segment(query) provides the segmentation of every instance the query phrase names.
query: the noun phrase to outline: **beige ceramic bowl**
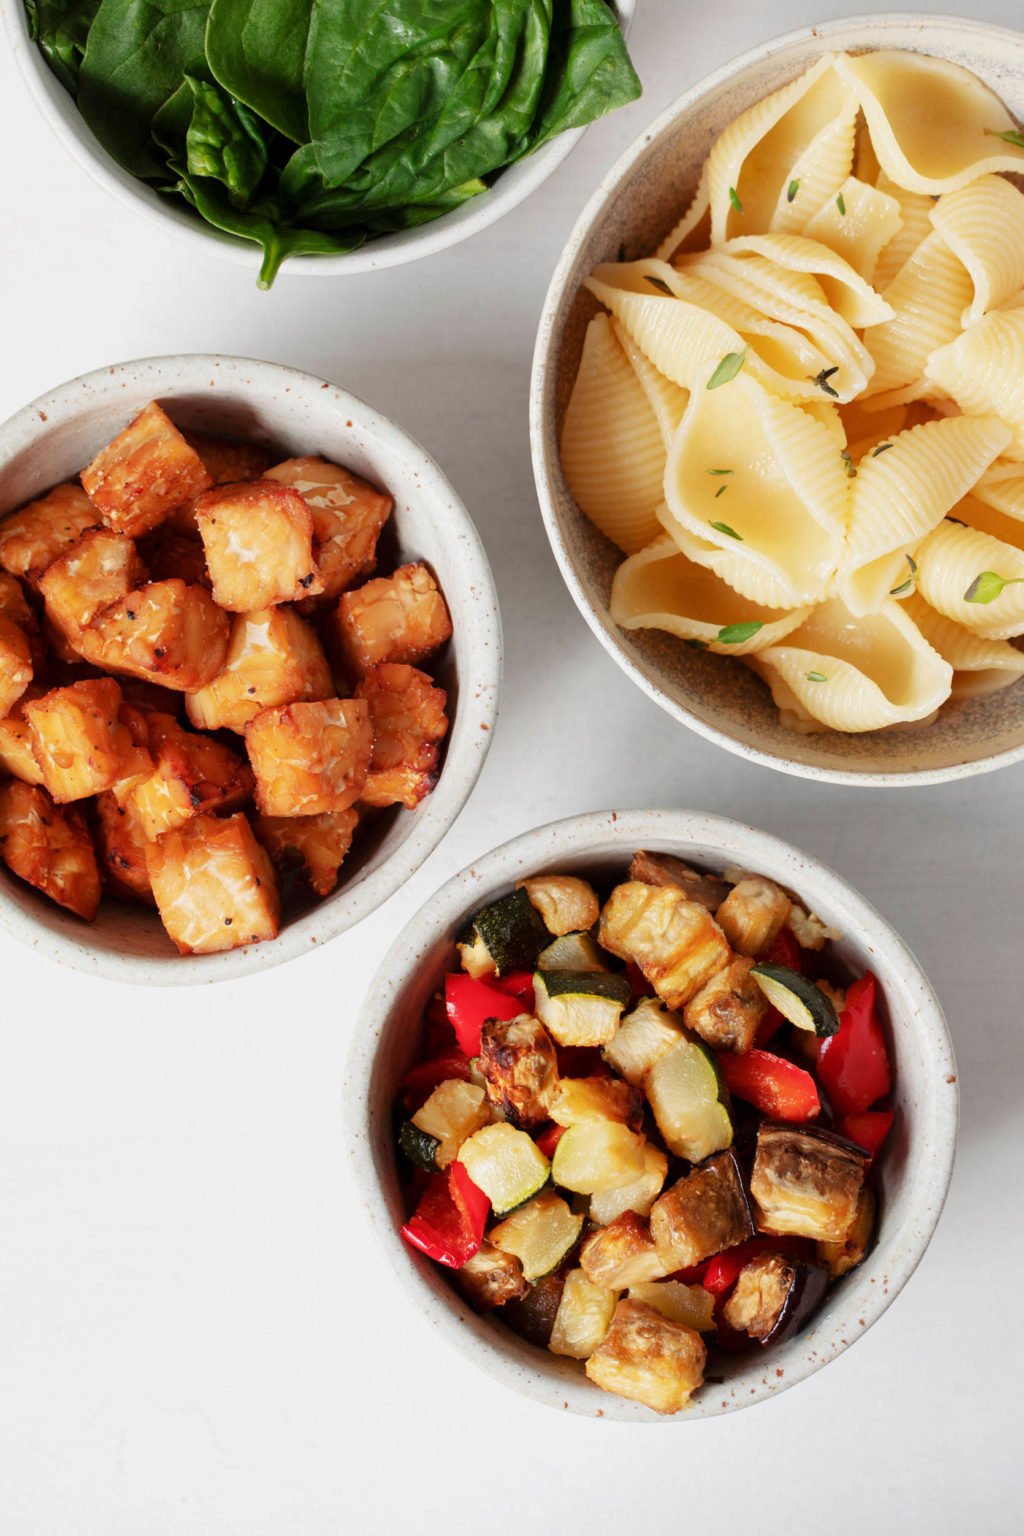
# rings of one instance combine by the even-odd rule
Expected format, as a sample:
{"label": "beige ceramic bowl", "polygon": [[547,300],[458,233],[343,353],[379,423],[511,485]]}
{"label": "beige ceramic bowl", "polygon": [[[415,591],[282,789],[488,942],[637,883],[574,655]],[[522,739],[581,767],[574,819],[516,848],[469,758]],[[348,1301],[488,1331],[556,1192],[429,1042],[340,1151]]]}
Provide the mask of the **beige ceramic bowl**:
{"label": "beige ceramic bowl", "polygon": [[630,1421],[663,1422],[653,1412],[594,1388],[578,1365],[523,1342],[496,1318],[475,1316],[435,1264],[408,1249],[398,1232],[407,1215],[396,1165],[393,1112],[397,1082],[418,1054],[422,1010],[456,960],[454,938],[474,911],[534,872],[573,872],[609,881],[622,877],[636,848],[661,850],[716,871],[737,866],[776,878],[844,936],[834,948],[853,971],[872,970],[879,980],[894,1055],[896,1120],[880,1164],[881,1206],[878,1241],[864,1263],[834,1287],[807,1331],[774,1350],[715,1360],[716,1384],[707,1383],[678,1422],[725,1413],[778,1394],[832,1362],[882,1315],[911,1276],[930,1240],[943,1206],[954,1160],[959,1097],[951,1043],[939,1003],[913,955],[881,915],[832,871],[790,845],[735,821],[684,811],[626,811],[583,815],[538,828],[490,852],[450,880],[428,901],[392,947],[366,994],[347,1063],[345,1107],[353,1182],[391,1270],[428,1326],[497,1380],[551,1407]]}
{"label": "beige ceramic bowl", "polygon": [[[38,47],[30,39],[23,0],[0,0],[0,9],[10,47],[40,113],[66,149],[92,179],[125,206],[151,220],[201,254],[211,250],[256,274],[261,260],[257,245],[209,227],[176,199],[166,198],[118,165],[92,135],[73,100],[47,65]],[[286,275],[335,276],[396,266],[443,251],[486,229],[522,203],[562,164],[587,129],[581,128],[562,133],[535,153],[502,172],[488,191],[435,221],[376,239],[350,254],[290,256],[281,270]],[[629,34],[638,0],[612,0],[624,33]]]}
{"label": "beige ceramic bowl", "polygon": [[700,168],[715,138],[735,116],[806,69],[823,51],[914,50],[957,62],[991,85],[1018,119],[1024,118],[1024,35],[970,20],[916,15],[883,15],[838,21],[792,33],[740,57],[686,92],[647,129],[606,176],[579,220],[552,278],[538,333],[531,391],[531,435],[535,474],[543,514],[555,557],[576,603],[598,638],[626,673],[665,710],[702,735],[751,760],[805,777],[856,784],[911,785],[956,779],[1024,759],[1024,680],[999,693],[946,708],[934,725],[923,729],[847,735],[833,732],[804,736],[782,728],[767,688],[741,663],[691,650],[674,637],[653,630],[628,633],[613,625],[608,610],[611,581],[622,555],[581,515],[566,486],[557,451],[560,427],[575,377],[586,324],[598,306],[581,284],[598,263],[650,253],[673,226],[695,190]]}
{"label": "beige ceramic bowl", "polygon": [[84,924],[0,869],[0,924],[43,954],[94,974],[136,983],[189,984],[245,976],[305,953],[357,923],[401,887],[442,839],[467,800],[483,765],[496,717],[501,668],[501,630],[495,588],[485,552],[469,516],[438,466],[408,435],[355,397],[323,380],[276,364],[229,357],[183,355],[120,364],[70,381],[28,405],[0,428],[0,516],[79,471],[149,399],[160,399],[180,425],[280,445],[286,455],[317,454],[345,465],[388,489],[396,501],[392,527],[386,533],[396,559],[423,558],[435,572],[451,611],[454,633],[435,671],[448,693],[451,725],[438,786],[414,811],[389,811],[354,847],[334,894],[287,921],[277,939],[219,955],[179,957],[153,912],[105,900],[95,923]]}

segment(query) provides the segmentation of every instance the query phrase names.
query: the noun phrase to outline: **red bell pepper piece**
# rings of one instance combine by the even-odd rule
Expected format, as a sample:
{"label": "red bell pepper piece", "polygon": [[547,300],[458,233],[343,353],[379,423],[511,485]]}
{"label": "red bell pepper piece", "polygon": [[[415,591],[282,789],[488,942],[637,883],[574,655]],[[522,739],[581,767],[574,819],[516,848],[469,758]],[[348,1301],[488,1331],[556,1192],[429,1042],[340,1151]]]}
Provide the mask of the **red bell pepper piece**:
{"label": "red bell pepper piece", "polygon": [[814,1118],[820,1112],[820,1101],[816,1085],[811,1075],[793,1063],[771,1053],[756,1048],[742,1055],[723,1053],[718,1056],[718,1062],[729,1090],[738,1097],[748,1101],[764,1114],[786,1121],[801,1122]]}
{"label": "red bell pepper piece", "polygon": [[563,1077],[608,1077],[612,1074],[601,1053],[600,1047],[564,1047],[555,1045],[559,1075]]}
{"label": "red bell pepper piece", "polygon": [[786,1021],[784,1017],[774,1005],[769,1005],[767,1011],[758,1027],[755,1037],[755,1046],[761,1048],[767,1045]]}
{"label": "red bell pepper piece", "polygon": [[876,985],[874,976],[867,972],[848,989],[846,1006],[841,1015],[839,1031],[821,1042],[818,1063],[818,1077],[838,1118],[865,1111],[891,1090],[891,1070],[882,1027],[875,1007]]}
{"label": "red bell pepper piece", "polygon": [[552,1123],[534,1138],[538,1148],[549,1160],[553,1157],[554,1151],[566,1128],[558,1124]]}
{"label": "red bell pepper piece", "polygon": [[655,989],[648,981],[634,961],[628,961],[626,968],[626,974],[632,990],[632,998],[634,1002],[641,998],[655,995]]}
{"label": "red bell pepper piece", "polygon": [[448,1018],[454,1030],[460,1047],[467,1057],[479,1056],[481,1045],[481,1027],[486,1020],[510,1020],[520,1015],[524,1010],[519,998],[482,979],[475,979],[462,973],[448,973],[445,978],[445,1001]]}
{"label": "red bell pepper piece", "polygon": [[705,1261],[699,1264],[672,1272],[666,1278],[687,1285],[702,1285],[710,1261]]}
{"label": "red bell pepper piece", "polygon": [[534,1006],[534,977],[532,972],[524,971],[511,972],[502,978],[495,977],[492,984],[499,989],[519,999],[521,1006],[521,1010],[532,1013]]}
{"label": "red bell pepper piece", "polygon": [[433,1175],[413,1215],[401,1229],[401,1235],[408,1243],[435,1261],[452,1268],[460,1268],[479,1250],[489,1209],[487,1198],[472,1182],[462,1164],[453,1163],[447,1173]]}
{"label": "red bell pepper piece", "polygon": [[894,1118],[894,1112],[891,1109],[868,1111],[846,1115],[840,1118],[836,1127],[839,1134],[854,1142],[868,1152],[871,1161],[875,1158],[891,1128]]}
{"label": "red bell pepper piece", "polygon": [[762,958],[768,962],[785,966],[801,974],[806,974],[805,952],[801,948],[791,930],[783,926]]}
{"label": "red bell pepper piece", "polygon": [[403,1107],[408,1115],[414,1114],[442,1082],[454,1079],[469,1081],[470,1065],[468,1058],[454,1046],[441,1055],[415,1064],[400,1080],[399,1086]]}

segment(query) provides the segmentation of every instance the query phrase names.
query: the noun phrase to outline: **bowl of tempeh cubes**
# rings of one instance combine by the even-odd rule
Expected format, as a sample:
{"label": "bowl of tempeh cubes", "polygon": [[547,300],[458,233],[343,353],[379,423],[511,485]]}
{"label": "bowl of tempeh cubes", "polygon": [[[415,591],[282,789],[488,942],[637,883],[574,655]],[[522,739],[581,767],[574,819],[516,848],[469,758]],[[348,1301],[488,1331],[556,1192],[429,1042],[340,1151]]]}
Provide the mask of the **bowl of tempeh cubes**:
{"label": "bowl of tempeh cubes", "polygon": [[146,983],[194,983],[247,974],[304,953],[359,921],[401,886],[444,836],[471,792],[490,742],[500,681],[501,637],[493,580],[474,525],[440,469],[412,439],[355,397],[311,375],[256,360],[182,355],[125,363],[70,381],[28,405],[0,429],[0,920],[10,932],[56,960],[115,979]]}

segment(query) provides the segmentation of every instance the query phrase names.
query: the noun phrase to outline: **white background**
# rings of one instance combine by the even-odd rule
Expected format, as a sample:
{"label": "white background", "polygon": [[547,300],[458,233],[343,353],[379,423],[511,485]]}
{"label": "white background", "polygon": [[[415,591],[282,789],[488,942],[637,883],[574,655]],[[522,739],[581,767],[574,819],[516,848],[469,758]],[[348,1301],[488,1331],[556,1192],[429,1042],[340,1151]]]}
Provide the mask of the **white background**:
{"label": "white background", "polygon": [[[268,976],[188,993],[124,988],[76,977],[0,937],[0,1529],[2,1536],[317,1536],[343,1531],[431,1536],[534,1531],[941,1533],[977,1528],[995,1536],[1021,1529],[1023,1125],[1014,1125],[1024,1085],[1020,921],[1020,767],[947,788],[882,792],[817,786],[749,766],[675,725],[626,681],[587,630],[555,572],[536,507],[527,443],[526,394],[535,323],[556,257],[598,177],[664,104],[730,55],[786,29],[843,13],[841,4],[642,0],[631,44],[646,96],[596,128],[531,202],[472,242],[423,263],[338,282],[281,277],[269,296],[213,254],[201,261],[94,189],[41,124],[8,58],[0,58],[2,418],[56,382],[114,360],[173,351],[220,351],[285,361],[339,382],[395,418],[437,456],[478,523],[497,577],[508,647],[501,721],[480,785],[455,830],[406,889],[356,932]],[[390,939],[445,877],[498,841],[551,818],[591,808],[695,806],[750,820],[830,862],[880,907],[916,950],[943,999],[955,1037],[963,1093],[962,1140],[950,1201],[934,1243],[906,1293],[854,1351],[781,1398],[723,1420],[638,1427],[571,1419],[509,1394],[439,1344],[396,1289],[366,1235],[344,1164],[338,1086],[358,1004]],[[985,0],[972,13],[1013,25],[1018,5]]]}

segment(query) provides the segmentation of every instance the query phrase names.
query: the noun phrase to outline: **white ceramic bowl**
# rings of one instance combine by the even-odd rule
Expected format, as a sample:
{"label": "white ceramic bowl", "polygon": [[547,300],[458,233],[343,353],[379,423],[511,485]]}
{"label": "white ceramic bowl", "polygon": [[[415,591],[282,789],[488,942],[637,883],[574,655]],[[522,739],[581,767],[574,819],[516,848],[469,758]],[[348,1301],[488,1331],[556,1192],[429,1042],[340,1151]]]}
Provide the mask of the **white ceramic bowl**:
{"label": "white ceramic bowl", "polygon": [[386,538],[401,559],[422,558],[433,568],[449,605],[455,633],[434,671],[448,692],[451,726],[437,788],[413,811],[391,811],[354,845],[334,894],[287,921],[277,939],[218,955],[179,957],[152,912],[105,900],[95,923],[84,924],[0,869],[0,924],[40,952],[82,970],[122,981],[163,985],[201,983],[252,974],[309,951],[360,921],[400,888],[444,837],[472,791],[493,736],[501,674],[501,628],[494,583],[481,541],[463,505],[437,465],[412,438],[354,396],[314,376],[275,364],[231,357],[184,355],[122,363],[75,379],[30,403],[0,428],[0,516],[79,471],[148,400],[160,399],[179,425],[279,445],[287,455],[317,454],[335,460],[388,489],[396,506]]}
{"label": "white ceramic bowl", "polygon": [[455,958],[454,936],[478,906],[509,890],[518,879],[539,872],[576,872],[608,879],[624,876],[631,854],[640,847],[668,852],[717,871],[736,865],[777,879],[844,935],[834,949],[854,971],[873,970],[880,984],[894,1053],[896,1121],[880,1163],[881,1211],[878,1242],[864,1263],[833,1288],[806,1333],[763,1355],[729,1356],[714,1362],[722,1386],[706,1384],[680,1421],[743,1408],[785,1390],[825,1366],[865,1332],[891,1304],[923,1256],[941,1212],[953,1166],[958,1113],[958,1093],[952,1047],[940,1005],[914,957],[885,920],[834,872],[786,843],[735,821],[684,811],[626,811],[583,815],[538,828],[490,852],[450,880],[422,908],[387,955],[368,991],[350,1048],[344,1092],[351,1170],[373,1230],[397,1279],[428,1325],[494,1378],[551,1407],[630,1421],[665,1422],[647,1409],[603,1392],[589,1384],[580,1366],[524,1342],[497,1318],[474,1315],[435,1264],[410,1250],[398,1234],[407,1213],[399,1184],[393,1130],[395,1085],[418,1053],[422,1010]]}
{"label": "white ceramic bowl", "polygon": [[674,224],[695,189],[701,165],[719,132],[740,113],[805,70],[824,51],[860,51],[886,48],[919,51],[959,63],[989,84],[1017,118],[1024,118],[1024,35],[971,20],[919,15],[881,15],[832,22],[792,33],[745,54],[688,90],[652,124],[608,173],[579,219],[553,276],[538,330],[531,390],[531,436],[536,482],[549,539],[567,585],[590,627],[623,670],[660,706],[690,728],[746,758],[801,776],[862,785],[918,785],[964,777],[1024,759],[1024,681],[996,694],[947,707],[935,724],[925,729],[846,735],[834,732],[803,736],[784,729],[767,689],[742,663],[688,649],[680,640],[657,631],[622,632],[610,619],[608,604],[613,574],[622,556],[579,512],[564,480],[558,453],[558,436],[577,370],[586,325],[598,306],[581,284],[598,263],[650,253]]}
{"label": "white ceramic bowl", "polygon": [[[164,197],[120,167],[92,135],[73,100],[48,67],[42,54],[30,38],[23,0],[0,0],[0,8],[11,48],[36,105],[54,133],[92,179],[121,202],[199,250],[213,251],[256,274],[260,266],[260,249],[252,243],[209,227],[178,200]],[[431,223],[378,238],[350,254],[289,257],[281,270],[287,275],[335,276],[396,266],[443,251],[486,229],[528,198],[563,162],[587,129],[581,128],[565,132],[528,157],[499,174],[491,189]],[[610,0],[627,37],[633,21],[638,0]]]}

